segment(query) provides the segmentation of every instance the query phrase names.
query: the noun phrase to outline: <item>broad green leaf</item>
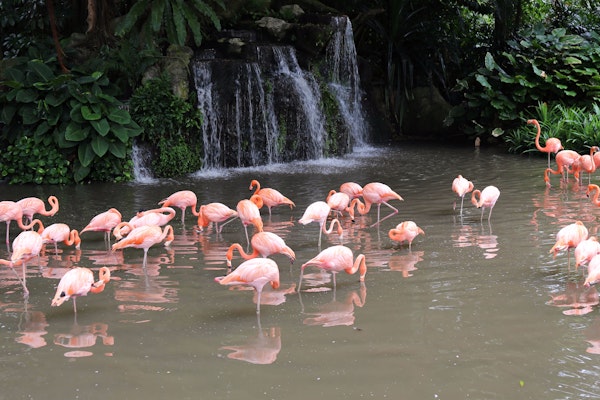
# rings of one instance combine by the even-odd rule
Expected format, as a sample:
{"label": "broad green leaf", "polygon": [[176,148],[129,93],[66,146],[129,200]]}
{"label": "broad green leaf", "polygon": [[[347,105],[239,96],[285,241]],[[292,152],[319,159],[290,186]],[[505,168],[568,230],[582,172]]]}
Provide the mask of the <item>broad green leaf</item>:
{"label": "broad green leaf", "polygon": [[112,142],[110,145],[110,153],[114,155],[114,156],[118,158],[123,159],[126,157],[127,146],[123,143],[119,142]]}
{"label": "broad green leaf", "polygon": [[95,130],[102,136],[106,136],[110,129],[110,125],[106,118],[102,118],[102,119],[95,121],[90,121],[90,123]]}
{"label": "broad green leaf", "polygon": [[150,17],[150,21],[153,32],[157,32],[160,30],[163,20],[163,15],[165,10],[166,4],[166,0],[157,0],[152,3],[152,5]]}
{"label": "broad green leaf", "polygon": [[109,148],[110,142],[107,141],[104,137],[100,136],[95,136],[91,141],[91,146],[94,152],[98,157],[102,157],[105,155]]}
{"label": "broad green leaf", "polygon": [[82,182],[89,174],[91,170],[89,167],[77,166],[74,169],[74,178],[77,183]]}
{"label": "broad green leaf", "polygon": [[101,113],[95,110],[94,111],[92,107],[85,105],[81,107],[81,113],[84,119],[89,121],[98,120],[101,118]]}
{"label": "broad green leaf", "polygon": [[8,125],[12,120],[17,110],[17,107],[13,104],[4,104],[1,110],[0,111],[0,121],[5,124]]}
{"label": "broad green leaf", "polygon": [[19,90],[16,95],[16,99],[14,99],[18,102],[25,103],[30,103],[36,101],[38,97],[38,91],[31,89],[22,89],[24,90]]}
{"label": "broad green leaf", "polygon": [[580,59],[573,56],[566,56],[564,62],[569,65],[581,64],[582,62]]}
{"label": "broad green leaf", "polygon": [[122,125],[126,125],[130,123],[131,121],[131,116],[128,111],[123,109],[113,108],[108,115],[109,120]]}
{"label": "broad green leaf", "polygon": [[31,106],[27,106],[25,107],[21,107],[20,111],[19,109],[19,114],[20,114],[23,120],[23,124],[26,125],[33,125],[37,123],[40,119],[37,112],[36,108],[35,108]]}
{"label": "broad green leaf", "polygon": [[32,60],[28,62],[28,67],[31,71],[35,72],[37,76],[46,82],[50,81],[54,76],[52,69],[45,64],[40,60]]}
{"label": "broad green leaf", "polygon": [[122,37],[131,30],[138,20],[144,13],[146,9],[147,5],[147,0],[138,0],[129,10],[129,11],[118,25],[115,31],[115,34]]}
{"label": "broad green leaf", "polygon": [[187,31],[183,14],[180,4],[176,1],[171,3],[172,7],[172,18],[175,26],[177,41],[176,43],[182,46],[185,45],[186,35],[187,37]]}
{"label": "broad green leaf", "polygon": [[484,87],[490,89],[492,88],[491,84],[488,82],[487,78],[480,74],[476,74],[476,80]]}
{"label": "broad green leaf", "polygon": [[78,147],[78,158],[80,162],[83,167],[89,167],[92,162],[96,156],[91,144],[92,143],[81,143]]}
{"label": "broad green leaf", "polygon": [[83,127],[79,124],[71,122],[67,126],[65,132],[65,136],[64,136],[66,140],[76,142],[80,142],[84,140],[88,137],[89,131],[89,127]]}
{"label": "broad green leaf", "polygon": [[485,67],[490,71],[491,71],[495,68],[496,64],[494,59],[491,53],[489,52],[487,52],[485,56]]}

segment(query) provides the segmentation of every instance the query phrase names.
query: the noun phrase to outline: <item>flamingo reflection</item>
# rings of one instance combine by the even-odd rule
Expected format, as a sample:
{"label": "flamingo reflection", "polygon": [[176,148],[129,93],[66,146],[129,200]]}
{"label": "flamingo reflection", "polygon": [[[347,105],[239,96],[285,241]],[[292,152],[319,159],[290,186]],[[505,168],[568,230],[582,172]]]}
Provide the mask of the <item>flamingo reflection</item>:
{"label": "flamingo reflection", "polygon": [[584,330],[585,339],[587,343],[591,345],[591,347],[586,348],[586,352],[592,354],[600,354],[600,318],[596,317],[590,326]]}
{"label": "flamingo reflection", "polygon": [[389,269],[393,271],[397,271],[401,272],[404,278],[414,276],[410,273],[418,269],[414,266],[419,262],[423,260],[424,251],[415,251],[404,254],[399,254],[391,256],[389,260]]}
{"label": "flamingo reflection", "polygon": [[[46,329],[49,324],[48,324],[44,313],[40,311],[29,310],[27,300],[25,300],[22,308],[19,306],[19,320],[17,333],[21,335],[14,340],[18,343],[24,344],[32,348],[39,348],[47,345],[47,343],[44,336],[48,333]],[[3,311],[8,312],[13,311],[13,308],[8,308]]]}
{"label": "flamingo reflection", "polygon": [[271,364],[275,361],[281,349],[282,344],[281,339],[281,331],[280,327],[262,328],[260,322],[260,314],[257,314],[258,322],[257,327],[258,333],[256,337],[249,337],[245,343],[240,345],[222,346],[219,350],[229,350],[233,352],[227,354],[227,358],[243,361],[254,364],[258,364],[262,365]]}
{"label": "flamingo reflection", "polygon": [[600,297],[595,286],[587,287],[581,282],[568,282],[565,287],[565,290],[556,294],[550,294],[551,299],[545,304],[567,309],[563,311],[563,314],[568,315],[584,315],[593,311],[593,306],[600,304]]}
{"label": "flamingo reflection", "polygon": [[365,303],[367,290],[364,282],[361,282],[359,290],[353,290],[349,292],[343,301],[336,301],[336,290],[333,291],[333,300],[319,307],[319,311],[312,313],[306,313],[311,316],[303,320],[304,325],[329,327],[342,325],[349,326],[354,324],[355,320],[354,310],[356,305],[358,307],[363,307]]}
{"label": "flamingo reflection", "polygon": [[[71,349],[82,349],[95,346],[98,338],[101,338],[103,346],[113,346],[115,341],[113,336],[108,335],[108,325],[104,323],[94,323],[87,325],[80,325],[75,321],[69,332],[65,333],[59,333],[54,336],[54,344],[60,346]],[[67,357],[81,357],[93,355],[91,352],[78,350],[79,351],[70,351],[64,354]],[[111,355],[109,352],[107,355]]]}
{"label": "flamingo reflection", "polygon": [[488,224],[489,234],[482,223],[480,232],[477,232],[477,229],[470,225],[461,225],[452,233],[453,247],[467,247],[476,246],[484,250],[484,259],[491,259],[497,257],[498,247],[497,235],[493,235],[491,224]]}

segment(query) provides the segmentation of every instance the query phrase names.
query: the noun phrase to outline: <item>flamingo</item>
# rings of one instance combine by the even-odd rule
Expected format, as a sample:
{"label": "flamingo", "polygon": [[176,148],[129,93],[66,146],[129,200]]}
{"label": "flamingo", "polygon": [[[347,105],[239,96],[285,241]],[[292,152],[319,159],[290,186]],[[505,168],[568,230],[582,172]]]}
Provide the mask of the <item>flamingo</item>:
{"label": "flamingo", "polygon": [[102,267],[99,271],[99,280],[94,283],[94,278],[93,273],[90,269],[82,267],[77,267],[67,271],[60,280],[54,297],[50,306],[59,306],[63,303],[71,298],[73,299],[74,313],[77,314],[76,303],[76,298],[82,296],[86,296],[89,292],[94,293],[99,293],[103,291],[106,285],[110,280],[110,270],[106,267]]}
{"label": "flamingo", "polygon": [[578,266],[588,264],[595,255],[600,254],[600,244],[596,236],[592,236],[582,241],[575,247],[574,253],[575,257],[575,268],[578,269]]}
{"label": "flamingo", "polygon": [[416,236],[420,234],[425,235],[425,233],[415,222],[411,221],[404,221],[396,226],[396,228],[390,230],[388,234],[391,240],[401,243],[404,241],[408,241],[409,247],[410,251],[412,242]]}
{"label": "flamingo", "polygon": [[9,251],[10,251],[10,239],[9,234],[10,224],[12,220],[16,221],[20,229],[25,230],[31,229],[38,222],[41,226],[41,221],[37,219],[33,220],[28,224],[24,224],[22,220],[23,218],[23,211],[21,207],[16,202],[10,201],[0,201],[0,222],[6,222],[6,244]]}
{"label": "flamingo", "polygon": [[110,209],[93,217],[90,221],[80,232],[81,235],[85,232],[92,231],[105,232],[105,241],[110,247],[110,232],[121,222],[122,216],[120,212],[115,208],[110,208]]}
{"label": "flamingo", "polygon": [[182,224],[186,223],[185,222],[185,211],[187,207],[190,207],[193,215],[198,216],[198,212],[196,210],[197,201],[197,197],[195,193],[189,190],[182,190],[172,194],[168,197],[160,201],[158,204],[164,206],[162,207],[167,207],[171,206],[179,208],[182,212]]}
{"label": "flamingo", "polygon": [[474,188],[473,183],[465,178],[460,174],[453,180],[452,187],[452,191],[456,193],[457,195],[461,197],[461,204],[460,213],[462,216],[463,209],[464,197],[467,193],[471,192]]}
{"label": "flamingo", "polygon": [[48,202],[51,206],[50,210],[46,210],[45,207],[44,201],[36,197],[28,197],[22,199],[16,202],[23,209],[23,216],[26,220],[26,222],[32,222],[34,214],[39,214],[45,216],[54,216],[58,212],[59,208],[59,203],[57,197],[53,196],[48,196]]}
{"label": "flamingo", "polygon": [[[221,232],[224,225],[238,216],[238,212],[230,208],[222,203],[215,202],[204,205],[201,204],[198,215],[198,227],[201,232],[213,221],[215,224],[217,233]],[[218,223],[222,223],[220,227]]]}
{"label": "flamingo", "polygon": [[[29,291],[26,285],[26,262],[39,255],[43,246],[43,241],[40,234],[43,230],[43,226],[39,220],[35,219],[35,223],[40,225],[39,231],[22,231],[13,241],[13,252],[9,260],[0,259],[0,264],[9,266],[13,271],[19,280],[23,287],[25,297],[28,297]],[[13,266],[22,264],[22,279],[18,274]]]}
{"label": "flamingo", "polygon": [[336,212],[341,216],[344,211],[349,213],[352,221],[354,221],[354,210],[355,206],[359,201],[359,199],[352,199],[347,193],[341,192],[337,192],[331,189],[326,199],[327,204],[328,204],[332,211]]}
{"label": "flamingo", "polygon": [[596,254],[590,261],[587,268],[588,272],[587,276],[584,282],[584,287],[589,287],[592,285],[596,285],[600,280],[600,256]]}
{"label": "flamingo", "polygon": [[71,230],[67,224],[61,223],[56,223],[51,225],[50,225],[43,230],[41,234],[42,238],[44,244],[49,243],[53,243],[55,248],[55,252],[58,253],[57,243],[62,242],[68,246],[75,245],[76,249],[80,249],[81,240],[78,232],[75,228]]}
{"label": "flamingo", "polygon": [[253,190],[255,186],[256,188],[254,194],[259,196],[263,199],[263,204],[268,207],[269,215],[271,215],[271,208],[276,206],[283,205],[289,205],[291,210],[294,206],[295,208],[295,203],[283,195],[278,191],[274,189],[270,188],[261,188],[258,180],[252,180],[249,187],[249,190]]}
{"label": "flamingo", "polygon": [[550,138],[546,139],[545,145],[546,146],[542,147],[539,142],[541,133],[541,128],[539,122],[535,119],[531,119],[527,121],[527,125],[534,125],[537,129],[537,133],[535,139],[535,144],[536,148],[540,151],[548,154],[548,168],[550,168],[550,159],[551,153],[557,153],[563,149],[560,139],[556,138]]}
{"label": "flamingo", "polygon": [[596,205],[596,206],[600,206],[600,201],[598,198],[600,194],[600,188],[598,185],[594,184],[589,184],[587,188],[587,190],[586,194],[589,198],[593,193],[593,197],[591,199],[592,203]]}
{"label": "flamingo", "polygon": [[275,233],[262,231],[254,234],[251,240],[252,252],[253,253],[247,254],[239,243],[235,243],[230,246],[227,252],[226,258],[228,267],[232,266],[231,261],[233,257],[234,250],[238,250],[241,256],[246,260],[255,258],[259,256],[265,258],[273,254],[283,254],[287,256],[293,264],[295,260],[295,252],[286,244],[284,240]]}
{"label": "flamingo", "polygon": [[277,289],[280,284],[278,265],[272,259],[264,258],[253,258],[242,263],[234,271],[223,277],[216,277],[215,281],[222,285],[247,285],[253,287],[257,293],[257,303],[256,313],[260,315],[260,306],[261,294],[264,286],[269,282],[273,289]]}
{"label": "flamingo", "polygon": [[358,255],[355,260],[351,249],[342,245],[334,245],[322,251],[316,256],[302,265],[300,279],[298,287],[298,292],[300,292],[304,269],[308,266],[312,266],[332,272],[333,277],[334,291],[336,286],[336,274],[339,272],[344,271],[349,274],[353,274],[358,270],[360,274],[360,282],[364,282],[365,277],[367,270],[365,258],[364,254]]}
{"label": "flamingo", "polygon": [[345,193],[352,199],[361,197],[363,189],[362,186],[357,183],[353,182],[346,182],[342,184],[341,183],[339,192]]}
{"label": "flamingo", "polygon": [[170,207],[162,207],[160,208],[140,211],[126,223],[120,223],[114,228],[113,233],[117,240],[120,240],[134,228],[142,226],[163,226],[169,223],[174,218],[176,213],[174,209]]}
{"label": "flamingo", "polygon": [[556,236],[556,241],[554,245],[550,250],[549,253],[553,253],[555,258],[558,252],[562,250],[567,250],[570,262],[570,248],[576,248],[579,243],[588,238],[588,230],[581,221],[576,221],[576,222],[568,225],[560,229]]}
{"label": "flamingo", "polygon": [[298,221],[300,224],[305,225],[312,222],[318,222],[320,227],[319,230],[319,235],[318,246],[321,246],[322,233],[331,234],[334,226],[337,222],[338,228],[337,232],[340,236],[344,233],[339,220],[335,219],[331,220],[329,229],[326,229],[326,221],[331,209],[327,203],[322,201],[317,201],[310,204],[305,211],[302,217]]}
{"label": "flamingo", "polygon": [[546,183],[547,187],[551,187],[549,175],[547,174],[551,173],[555,175],[561,175],[567,174],[566,181],[568,181],[568,177],[569,169],[581,156],[576,152],[572,150],[562,150],[556,154],[557,169],[553,170],[550,168],[546,168],[544,175],[544,180]]}
{"label": "flamingo", "polygon": [[146,266],[147,254],[150,247],[161,242],[166,239],[165,244],[168,247],[174,239],[174,232],[172,226],[168,225],[163,229],[159,226],[155,225],[151,226],[146,225],[131,229],[133,230],[123,239],[113,245],[112,250],[114,251],[128,247],[140,248],[144,250],[143,266]]}
{"label": "flamingo", "polygon": [[244,199],[238,202],[236,207],[238,216],[243,224],[245,230],[248,246],[250,242],[247,230],[247,226],[252,224],[258,232],[263,232],[263,222],[260,213],[260,209],[263,204],[262,198],[257,195],[252,195],[250,199]]}
{"label": "flamingo", "polygon": [[[395,199],[403,201],[403,199],[399,194],[393,191],[390,187],[385,184],[377,182],[371,182],[363,187],[362,196],[364,200],[365,204],[358,202],[357,207],[360,214],[363,215],[367,214],[370,210],[372,204],[377,204],[377,222],[371,225],[371,227],[378,225],[384,220],[398,213],[398,209],[390,205],[388,201]],[[380,219],[380,207],[383,203],[394,211],[382,219]]]}
{"label": "flamingo", "polygon": [[489,208],[490,209],[488,217],[488,221],[490,221],[491,216],[493,208],[498,199],[500,195],[500,192],[498,188],[494,186],[486,186],[483,191],[477,190],[472,191],[471,203],[478,208],[482,208],[481,219],[482,220],[485,208]]}
{"label": "flamingo", "polygon": [[591,175],[596,171],[596,165],[594,156],[596,152],[600,151],[600,148],[597,146],[592,146],[590,149],[590,154],[583,155],[579,157],[576,161],[573,166],[575,178],[579,181],[579,176],[582,171],[588,173],[588,184],[592,183],[591,182]]}

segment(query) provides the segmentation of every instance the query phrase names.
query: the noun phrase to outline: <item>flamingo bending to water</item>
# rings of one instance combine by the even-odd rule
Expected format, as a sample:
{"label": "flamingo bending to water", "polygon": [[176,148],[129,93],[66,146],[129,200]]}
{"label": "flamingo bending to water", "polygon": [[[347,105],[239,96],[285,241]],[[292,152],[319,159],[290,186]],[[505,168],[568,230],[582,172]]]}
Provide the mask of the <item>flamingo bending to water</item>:
{"label": "flamingo bending to water", "polygon": [[93,273],[90,269],[82,267],[77,267],[68,271],[61,279],[59,283],[54,297],[50,306],[59,306],[63,303],[71,298],[73,299],[74,313],[77,314],[76,303],[76,298],[82,296],[86,296],[89,292],[94,293],[99,293],[103,291],[106,285],[110,280],[110,270],[106,267],[102,267],[99,272],[99,280],[95,284]]}
{"label": "flamingo bending to water", "polygon": [[550,250],[549,253],[553,253],[555,258],[559,251],[567,250],[570,265],[570,248],[576,248],[579,243],[588,238],[588,230],[581,221],[576,221],[576,222],[568,225],[560,229],[556,236],[556,242]]}
{"label": "flamingo bending to water", "polygon": [[300,279],[298,287],[298,292],[300,292],[304,269],[308,266],[312,266],[329,271],[333,276],[334,291],[336,287],[336,273],[343,271],[349,274],[353,274],[358,270],[360,274],[359,282],[364,282],[367,268],[364,254],[359,254],[355,260],[351,249],[342,245],[334,245],[322,251],[316,256],[302,265]]}
{"label": "flamingo bending to water", "polygon": [[163,229],[159,226],[156,225],[150,226],[145,225],[132,229],[130,233],[123,239],[113,245],[111,250],[115,251],[119,249],[123,249],[129,247],[140,248],[144,250],[143,266],[146,266],[147,254],[150,247],[161,242],[166,239],[165,246],[169,246],[174,239],[174,234],[172,226],[168,225]]}
{"label": "flamingo bending to water", "polygon": [[105,241],[109,247],[110,245],[110,234],[113,228],[114,228],[121,222],[122,216],[120,212],[115,208],[110,208],[110,209],[93,217],[90,221],[80,232],[81,235],[85,232],[90,231],[105,232]]}
{"label": "flamingo bending to water", "polygon": [[[40,225],[39,231],[22,231],[13,241],[13,251],[9,260],[0,259],[0,264],[9,266],[13,271],[22,285],[24,292],[24,296],[28,298],[29,291],[26,285],[26,263],[34,257],[38,257],[38,259],[43,246],[43,241],[40,234],[43,230],[43,226],[39,220],[35,218],[34,223]],[[22,276],[21,278],[13,267],[20,264],[22,265]]]}
{"label": "flamingo bending to water", "polygon": [[407,241],[409,245],[409,250],[411,250],[411,245],[414,238],[420,234],[425,235],[425,233],[415,222],[411,221],[404,221],[396,226],[396,228],[389,230],[388,235],[391,240],[398,242],[401,244],[403,241]]}
{"label": "flamingo bending to water", "polygon": [[262,199],[263,205],[267,206],[270,216],[272,207],[275,207],[281,205],[289,205],[290,209],[295,208],[295,203],[275,189],[269,188],[261,188],[260,184],[258,180],[252,180],[249,187],[249,190],[253,190],[255,186],[256,188],[254,195],[259,195]]}
{"label": "flamingo bending to water", "polygon": [[215,223],[216,232],[220,233],[224,225],[238,216],[238,212],[219,202],[214,202],[205,205],[201,205],[199,210],[197,223],[199,231],[203,231],[211,223]]}
{"label": "flamingo bending to water", "polygon": [[44,228],[41,234],[42,238],[44,244],[49,243],[53,243],[55,248],[55,253],[59,253],[58,252],[57,242],[62,242],[68,246],[75,245],[76,249],[80,249],[81,240],[79,234],[79,232],[75,229],[71,229],[67,224],[61,223],[56,223]]}
{"label": "flamingo bending to water", "polygon": [[164,207],[172,206],[178,208],[182,211],[182,217],[181,221],[184,226],[185,223],[185,211],[187,207],[190,207],[193,215],[198,216],[198,212],[196,209],[197,201],[197,197],[193,191],[187,190],[182,190],[174,193],[159,202],[158,204]]}
{"label": "flamingo bending to water", "polygon": [[54,216],[58,212],[59,208],[59,203],[57,197],[53,196],[48,196],[48,202],[51,207],[49,210],[46,210],[44,201],[36,197],[28,197],[22,199],[16,202],[23,209],[23,216],[28,223],[32,221],[35,214],[39,214],[45,216]]}
{"label": "flamingo bending to water", "polygon": [[318,246],[321,246],[322,233],[331,234],[334,226],[337,222],[338,228],[338,234],[343,235],[343,230],[339,221],[340,220],[334,219],[331,221],[329,229],[326,229],[326,221],[331,209],[327,203],[322,201],[317,201],[310,204],[305,211],[302,217],[298,221],[300,224],[305,225],[312,222],[319,222],[319,233]]}
{"label": "flamingo bending to water", "polygon": [[[377,204],[377,222],[371,225],[371,227],[378,225],[384,220],[398,213],[398,209],[390,205],[388,201],[395,199],[403,201],[403,199],[399,194],[393,191],[390,187],[385,184],[377,182],[371,182],[363,187],[362,196],[365,203],[364,206],[360,201],[357,205],[358,210],[361,215],[367,214],[370,210],[372,204]],[[380,219],[380,207],[382,203],[393,210],[390,214],[382,219]]]}
{"label": "flamingo bending to water", "polygon": [[500,192],[498,188],[494,186],[486,186],[483,191],[477,190],[473,190],[471,200],[473,205],[477,207],[482,209],[481,218],[481,222],[482,220],[485,208],[489,208],[490,209],[488,217],[489,222],[491,217],[493,208],[498,199],[500,195]]}
{"label": "flamingo bending to water", "polygon": [[262,231],[254,234],[251,240],[251,245],[253,250],[251,254],[246,253],[239,243],[235,243],[230,246],[227,252],[226,257],[228,267],[232,267],[231,260],[232,260],[234,251],[238,250],[243,259],[247,260],[255,258],[259,256],[265,258],[273,254],[283,254],[287,256],[293,264],[295,260],[295,252],[286,244],[284,240],[275,233]]}
{"label": "flamingo bending to water", "polygon": [[547,186],[547,187],[551,187],[549,175],[547,174],[551,173],[555,175],[561,175],[561,179],[568,182],[568,176],[570,169],[577,161],[581,156],[576,152],[572,150],[562,150],[556,154],[557,169],[553,170],[550,168],[546,168],[544,175],[544,180]]}

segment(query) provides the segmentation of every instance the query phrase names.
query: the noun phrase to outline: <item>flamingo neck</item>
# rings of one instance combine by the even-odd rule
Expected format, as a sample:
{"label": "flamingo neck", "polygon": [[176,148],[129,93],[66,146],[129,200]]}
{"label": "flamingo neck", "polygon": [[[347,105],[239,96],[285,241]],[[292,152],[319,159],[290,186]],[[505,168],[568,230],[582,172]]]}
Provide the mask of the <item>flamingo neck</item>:
{"label": "flamingo neck", "polygon": [[481,200],[481,191],[477,189],[472,192],[471,199],[472,204],[476,206],[478,208],[482,205],[480,204]]}
{"label": "flamingo neck", "polygon": [[102,267],[99,272],[99,281],[93,284],[90,290],[90,292],[95,293],[99,293],[103,291],[104,290],[105,286],[110,280],[110,270],[106,267]]}
{"label": "flamingo neck", "polygon": [[166,237],[165,246],[168,246],[173,242],[174,238],[174,231],[171,225],[167,225],[164,229],[161,236],[161,241],[165,239]]}
{"label": "flamingo neck", "polygon": [[323,233],[330,234],[333,232],[334,225],[337,223],[338,227],[337,231],[339,235],[342,235],[343,231],[343,230],[340,223],[338,219],[332,219],[330,223],[330,225],[328,229],[325,229],[325,224],[322,225]]}
{"label": "flamingo neck", "polygon": [[242,247],[239,243],[233,243],[229,248],[226,255],[227,262],[227,266],[230,267],[232,266],[231,261],[232,260],[234,251],[237,250],[244,259],[247,260],[258,257],[259,255],[259,251],[254,248],[253,247],[253,252],[250,254],[246,253]]}
{"label": "flamingo neck", "polygon": [[357,271],[359,271],[360,275],[359,281],[364,282],[365,277],[367,270],[365,258],[364,254],[359,254],[361,255],[358,255],[352,267],[345,269],[345,272],[349,274],[353,274]]}
{"label": "flamingo neck", "polygon": [[252,180],[250,185],[249,190],[253,190],[255,186],[256,188],[254,195],[258,195],[260,191],[261,187],[259,181],[257,180]]}
{"label": "flamingo neck", "polygon": [[535,144],[536,148],[540,151],[544,151],[545,149],[540,145],[541,127],[538,121],[536,120],[531,120],[530,122],[534,125],[535,125],[537,129],[537,133],[535,139]]}

